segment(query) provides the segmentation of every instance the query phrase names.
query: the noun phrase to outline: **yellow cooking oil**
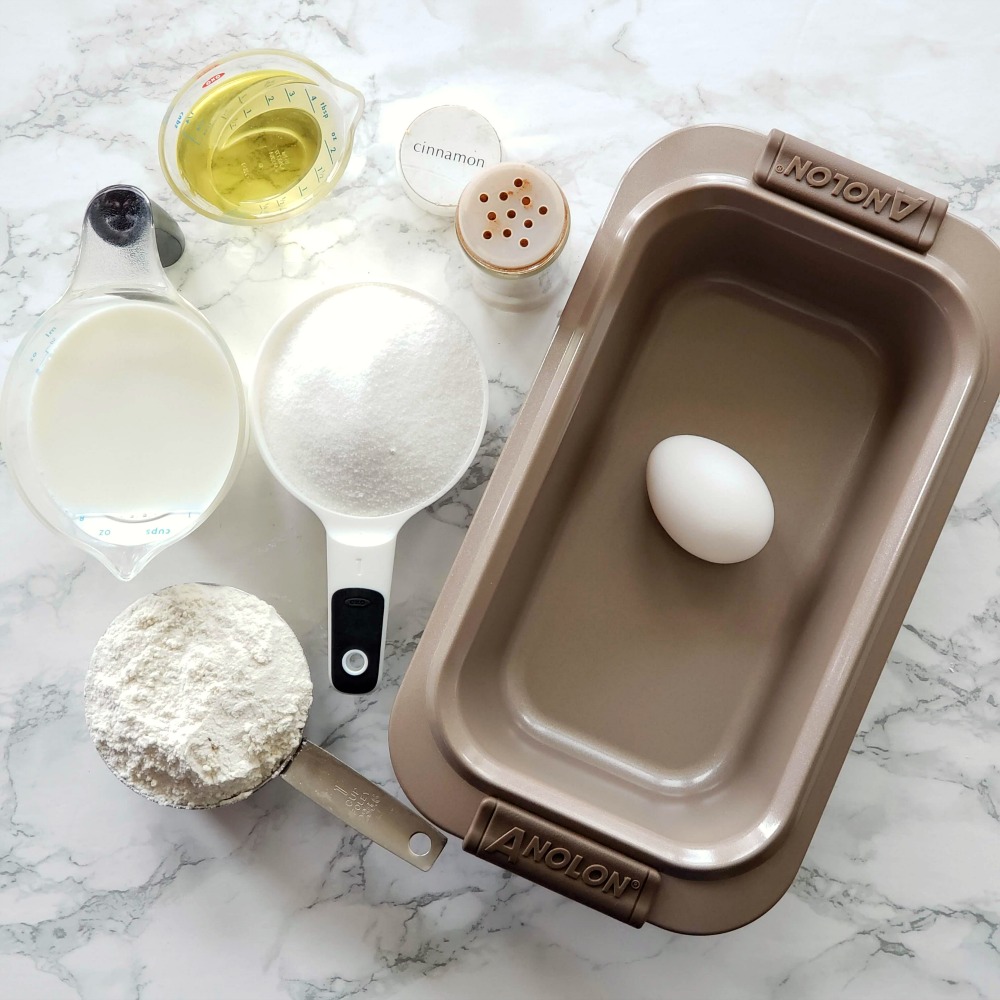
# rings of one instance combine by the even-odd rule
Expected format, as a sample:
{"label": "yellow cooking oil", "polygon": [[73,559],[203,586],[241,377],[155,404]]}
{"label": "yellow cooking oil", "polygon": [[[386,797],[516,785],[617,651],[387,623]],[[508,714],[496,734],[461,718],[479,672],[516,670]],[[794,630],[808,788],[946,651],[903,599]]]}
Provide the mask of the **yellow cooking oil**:
{"label": "yellow cooking oil", "polygon": [[324,176],[324,137],[320,119],[323,94],[305,78],[283,71],[264,70],[244,73],[219,81],[190,108],[178,132],[177,161],[180,172],[192,192],[224,212],[245,216],[256,216],[288,211],[313,194]]}

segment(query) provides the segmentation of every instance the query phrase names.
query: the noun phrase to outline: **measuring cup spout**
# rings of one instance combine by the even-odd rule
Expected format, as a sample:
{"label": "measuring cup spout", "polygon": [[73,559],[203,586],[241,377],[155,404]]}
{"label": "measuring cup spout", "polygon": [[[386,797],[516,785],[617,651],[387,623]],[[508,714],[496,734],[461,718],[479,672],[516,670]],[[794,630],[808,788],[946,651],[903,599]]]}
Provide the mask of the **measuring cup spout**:
{"label": "measuring cup spout", "polygon": [[335,88],[342,93],[348,95],[346,104],[344,108],[345,114],[349,122],[347,126],[347,140],[349,147],[353,144],[353,138],[365,107],[364,95],[356,88],[338,80]]}
{"label": "measuring cup spout", "polygon": [[126,582],[134,578],[138,573],[156,554],[158,550],[154,547],[148,546],[122,547],[118,546],[111,546],[101,549],[95,548],[90,551],[121,581]]}
{"label": "measuring cup spout", "polygon": [[176,297],[163,269],[179,260],[186,242],[177,223],[139,189],[128,185],[115,185],[103,189],[94,196],[85,213],[79,258],[68,294],[112,292],[125,288],[130,290],[145,289]]}

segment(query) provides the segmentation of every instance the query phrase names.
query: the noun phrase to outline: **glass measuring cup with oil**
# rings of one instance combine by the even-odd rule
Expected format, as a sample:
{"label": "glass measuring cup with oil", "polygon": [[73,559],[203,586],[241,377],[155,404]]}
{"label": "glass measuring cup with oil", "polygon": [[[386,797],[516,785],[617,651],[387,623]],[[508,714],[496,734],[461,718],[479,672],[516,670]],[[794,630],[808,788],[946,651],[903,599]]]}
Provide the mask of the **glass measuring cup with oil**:
{"label": "glass measuring cup with oil", "polygon": [[181,199],[197,211],[216,220],[242,224],[276,221],[301,212],[334,188],[346,168],[364,101],[360,91],[333,78],[309,59],[278,50],[249,50],[214,63],[202,70],[182,88],[164,116],[159,139],[160,161],[168,182]]}

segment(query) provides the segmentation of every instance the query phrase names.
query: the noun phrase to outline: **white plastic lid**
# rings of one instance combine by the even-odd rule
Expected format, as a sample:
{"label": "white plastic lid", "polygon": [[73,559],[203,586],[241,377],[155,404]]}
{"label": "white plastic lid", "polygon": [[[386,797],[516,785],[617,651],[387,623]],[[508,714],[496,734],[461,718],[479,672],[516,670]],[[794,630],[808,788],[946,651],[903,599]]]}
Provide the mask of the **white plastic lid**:
{"label": "white plastic lid", "polygon": [[459,198],[468,181],[482,170],[497,165],[501,159],[501,143],[495,130],[487,119],[472,109],[456,105],[445,105],[429,109],[416,117],[404,133],[399,146],[397,160],[404,191],[416,205],[431,213],[444,216],[454,215]]}
{"label": "white plastic lid", "polygon": [[539,168],[526,163],[503,163],[477,174],[466,187],[460,199],[456,217],[456,232],[461,246],[474,262],[488,272],[510,276],[534,274],[548,266],[562,251],[568,235],[570,223],[569,208],[561,188],[549,175]]}

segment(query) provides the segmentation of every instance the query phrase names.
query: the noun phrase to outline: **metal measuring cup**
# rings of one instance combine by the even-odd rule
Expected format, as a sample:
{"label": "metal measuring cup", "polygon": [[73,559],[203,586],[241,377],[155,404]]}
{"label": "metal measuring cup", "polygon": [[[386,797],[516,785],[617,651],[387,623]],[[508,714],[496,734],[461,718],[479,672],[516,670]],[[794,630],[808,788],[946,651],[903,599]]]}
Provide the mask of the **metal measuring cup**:
{"label": "metal measuring cup", "polygon": [[[143,788],[134,784],[110,756],[91,727],[91,735],[100,756],[111,772],[126,786],[151,801],[176,808],[193,809],[215,808],[241,801],[275,778],[280,777],[349,826],[413,866],[425,871],[431,868],[444,847],[447,838],[421,816],[332,754],[302,736],[303,724],[294,735],[295,748],[271,772],[252,786],[228,795],[223,787],[219,799],[192,801],[156,798]],[[88,700],[91,686],[88,672]],[[212,587],[217,584],[199,584]]]}

